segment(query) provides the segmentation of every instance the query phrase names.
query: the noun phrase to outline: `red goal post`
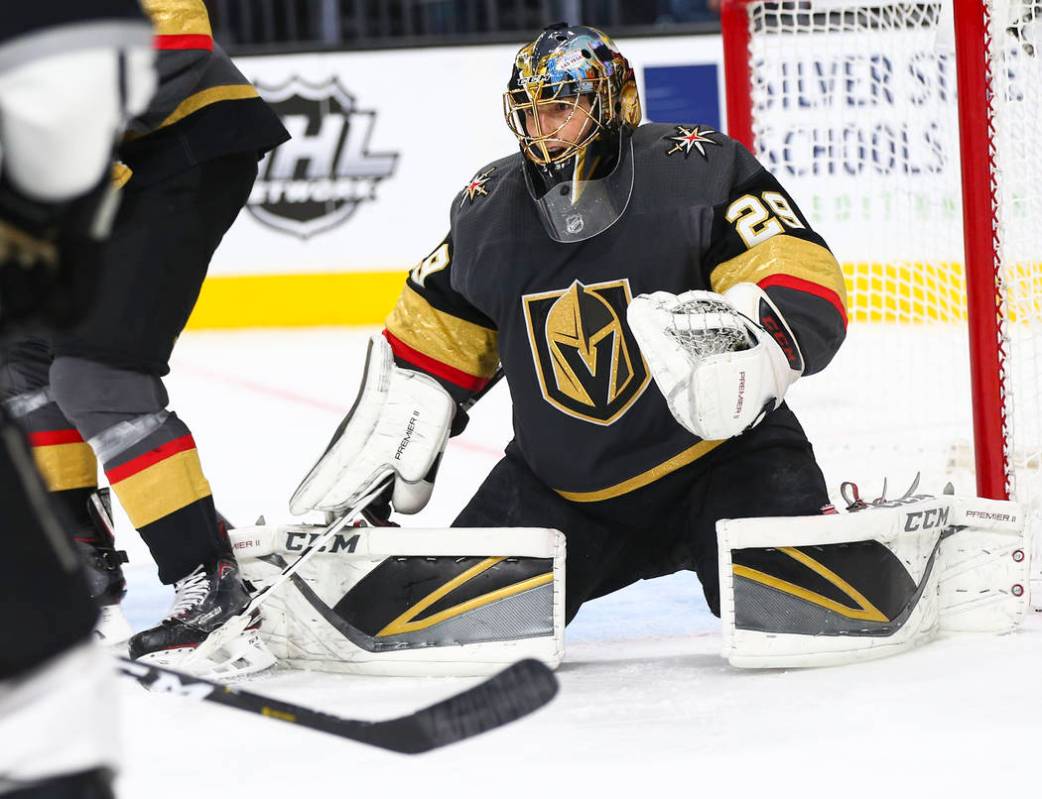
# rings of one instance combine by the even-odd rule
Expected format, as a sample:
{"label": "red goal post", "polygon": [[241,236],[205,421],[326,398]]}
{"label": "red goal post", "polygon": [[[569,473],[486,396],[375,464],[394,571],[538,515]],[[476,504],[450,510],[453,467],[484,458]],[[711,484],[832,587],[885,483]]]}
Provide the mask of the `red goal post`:
{"label": "red goal post", "polygon": [[[999,189],[1003,179],[996,168],[996,152],[1007,142],[994,136],[1004,104],[1035,102],[1035,96],[1008,85],[1038,75],[1038,68],[1021,34],[1042,14],[1042,0],[954,0],[954,59],[958,90],[958,156],[961,179],[961,201],[965,273],[965,321],[969,334],[969,390],[972,397],[972,433],[977,492],[985,498],[1023,497],[1027,484],[1017,491],[1013,457],[1018,444],[1014,439],[1012,371],[1018,367],[1029,370],[1026,402],[1035,406],[1019,409],[1029,417],[1019,423],[1032,440],[1027,441],[1028,482],[1036,481],[1039,467],[1037,386],[1038,344],[1041,300],[1033,292],[1040,284],[1038,236],[1029,232],[1027,252],[1008,256],[1013,260],[1003,265],[1002,238],[1010,235],[1003,225],[1032,224],[1031,220],[1008,223]],[[722,14],[728,133],[761,156],[756,130],[789,103],[780,93],[802,84],[808,72],[796,60],[814,52],[828,36],[859,36],[862,43],[876,36],[880,52],[886,53],[888,36],[895,40],[931,25],[940,30],[951,23],[941,2],[912,3],[899,0],[723,0]],[[1025,21],[1015,36],[1006,28],[1011,4]],[[1015,340],[1026,339],[1025,364],[1013,363]],[[1023,192],[1011,201],[1030,210],[1039,209],[1035,196],[1024,203]],[[910,70],[925,85],[927,70],[912,58]],[[928,148],[941,152],[944,147],[927,131]],[[780,59],[782,72],[770,77],[771,59]],[[903,111],[912,119],[922,110],[913,103]],[[1005,284],[1029,295],[1009,298]],[[910,147],[908,132],[900,132],[898,146]],[[926,260],[917,251],[908,261],[916,265]],[[939,57],[939,74],[949,63]],[[908,169],[908,185],[916,178]],[[877,91],[892,91],[888,83]],[[955,97],[944,98],[954,107]],[[1033,224],[1042,227],[1042,215]],[[818,67],[816,78],[826,71]]]}

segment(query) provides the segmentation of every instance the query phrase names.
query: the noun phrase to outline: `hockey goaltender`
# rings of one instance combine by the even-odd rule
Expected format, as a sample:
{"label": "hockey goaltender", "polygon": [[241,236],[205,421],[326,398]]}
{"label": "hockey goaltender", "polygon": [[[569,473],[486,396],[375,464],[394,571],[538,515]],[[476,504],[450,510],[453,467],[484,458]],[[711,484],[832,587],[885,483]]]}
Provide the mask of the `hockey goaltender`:
{"label": "hockey goaltender", "polygon": [[[1028,604],[1024,513],[1013,503],[909,493],[895,501],[867,504],[851,496],[851,513],[834,512],[810,443],[783,398],[792,382],[824,370],[846,336],[845,284],[838,262],[785,188],[739,143],[701,124],[640,124],[641,112],[633,70],[610,38],[593,28],[551,25],[517,53],[503,103],[520,151],[482,167],[450,204],[450,233],[411,272],[382,334],[371,339],[359,396],[329,445],[290,501],[293,513],[326,512],[332,526],[255,527],[232,532],[243,573],[255,585],[273,587],[260,605],[262,644],[288,665],[383,674],[479,673],[526,655],[557,665],[563,655],[563,628],[585,602],[645,579],[690,569],[698,573],[710,609],[722,617],[725,655],[738,666],[830,665],[899,652],[946,630],[1010,630],[1018,624]],[[365,505],[371,523],[380,505],[413,514],[427,503],[444,445],[466,425],[466,407],[502,373],[513,400],[514,440],[448,531],[345,526]],[[227,668],[229,637],[225,634],[186,655],[185,668]],[[288,580],[281,572],[299,556],[304,540],[314,544]]]}

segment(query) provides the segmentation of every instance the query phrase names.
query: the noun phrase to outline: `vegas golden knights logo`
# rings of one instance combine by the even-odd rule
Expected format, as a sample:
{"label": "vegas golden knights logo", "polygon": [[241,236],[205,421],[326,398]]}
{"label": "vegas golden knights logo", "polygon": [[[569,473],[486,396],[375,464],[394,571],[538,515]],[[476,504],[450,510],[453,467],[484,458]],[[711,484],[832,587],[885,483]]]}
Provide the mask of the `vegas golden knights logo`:
{"label": "vegas golden knights logo", "polygon": [[575,281],[568,289],[527,295],[522,298],[535,367],[544,399],[568,415],[602,425],[612,424],[630,408],[650,382],[650,374],[634,338],[622,321],[631,298],[628,279],[588,285]]}

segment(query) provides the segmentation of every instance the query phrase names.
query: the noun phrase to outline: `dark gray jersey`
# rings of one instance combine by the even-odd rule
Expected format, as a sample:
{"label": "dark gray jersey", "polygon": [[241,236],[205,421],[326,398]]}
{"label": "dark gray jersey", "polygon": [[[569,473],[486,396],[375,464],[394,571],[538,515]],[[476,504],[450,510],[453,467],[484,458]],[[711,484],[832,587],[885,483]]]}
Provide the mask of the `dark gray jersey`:
{"label": "dark gray jersey", "polygon": [[845,329],[845,291],[840,268],[824,243],[779,183],[738,142],[701,126],[647,124],[633,132],[635,180],[630,202],[621,218],[603,233],[579,243],[556,243],[546,234],[525,184],[520,153],[484,166],[452,203],[450,235],[411,274],[399,304],[388,320],[386,333],[401,364],[431,373],[459,398],[480,388],[501,361],[514,403],[515,446],[538,477],[569,499],[594,502],[631,491],[702,457],[720,443],[699,440],[674,421],[624,320],[632,296],[662,290],[678,294],[691,288],[722,291],[739,282],[755,282],[765,289],[782,311],[799,341],[808,374],[823,369],[841,343]]}

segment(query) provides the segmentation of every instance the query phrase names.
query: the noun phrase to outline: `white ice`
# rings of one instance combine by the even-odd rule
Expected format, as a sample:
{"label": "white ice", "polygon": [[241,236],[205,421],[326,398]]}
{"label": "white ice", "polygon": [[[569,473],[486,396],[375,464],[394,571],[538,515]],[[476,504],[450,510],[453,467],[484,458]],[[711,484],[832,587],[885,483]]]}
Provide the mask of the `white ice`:
{"label": "white ice", "polygon": [[[707,612],[695,574],[685,573],[637,585],[585,606],[567,632],[567,656],[559,672],[561,695],[537,714],[484,736],[419,757],[396,755],[227,708],[147,693],[128,680],[121,687],[125,758],[118,789],[123,798],[275,799],[368,796],[451,797],[562,796],[790,796],[1037,796],[1042,770],[1035,761],[1042,739],[1042,617],[1032,617],[1014,636],[945,638],[909,654],[867,664],[805,671],[738,671],[719,658],[719,623]],[[239,525],[263,513],[269,522],[287,519],[288,495],[319,453],[354,396],[368,330],[332,329],[185,334],[178,344],[168,381],[172,407],[191,426],[219,508]],[[473,683],[473,679],[370,678],[287,672],[248,684],[249,689],[354,718],[388,718],[436,701]],[[501,385],[473,410],[471,426],[449,448],[431,506],[409,524],[447,525],[494,464],[509,436],[509,396]],[[793,403],[823,455],[830,486],[852,476],[875,478],[879,472],[820,443],[859,427],[843,414],[841,385],[828,385],[823,374],[818,391],[804,390]],[[168,608],[170,590],[159,584],[147,550],[119,514],[119,544],[130,551],[128,613],[136,630],[155,622]],[[860,443],[871,447],[871,432]]]}

